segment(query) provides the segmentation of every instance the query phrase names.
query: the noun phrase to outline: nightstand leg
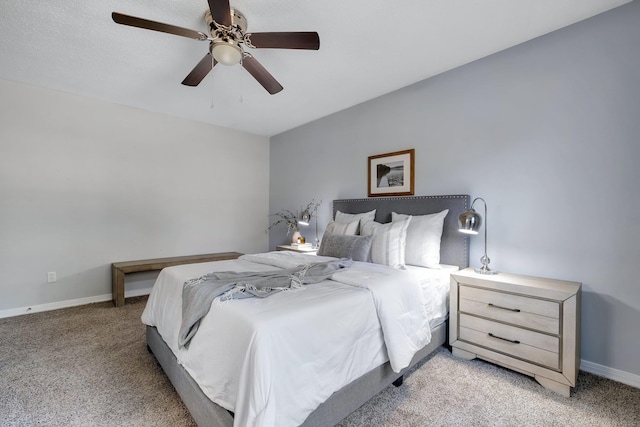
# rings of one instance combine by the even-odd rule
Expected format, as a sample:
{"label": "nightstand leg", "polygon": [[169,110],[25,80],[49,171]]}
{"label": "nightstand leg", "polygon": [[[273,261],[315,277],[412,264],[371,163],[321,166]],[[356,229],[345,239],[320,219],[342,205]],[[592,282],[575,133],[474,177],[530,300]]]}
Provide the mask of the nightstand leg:
{"label": "nightstand leg", "polygon": [[452,349],[452,354],[457,357],[467,360],[471,360],[476,358],[478,356],[474,353],[473,353],[454,347]]}
{"label": "nightstand leg", "polygon": [[571,391],[570,386],[557,382],[547,378],[536,375],[535,377],[536,381],[540,383],[544,387],[548,389],[564,396],[565,397],[570,397],[570,393]]}

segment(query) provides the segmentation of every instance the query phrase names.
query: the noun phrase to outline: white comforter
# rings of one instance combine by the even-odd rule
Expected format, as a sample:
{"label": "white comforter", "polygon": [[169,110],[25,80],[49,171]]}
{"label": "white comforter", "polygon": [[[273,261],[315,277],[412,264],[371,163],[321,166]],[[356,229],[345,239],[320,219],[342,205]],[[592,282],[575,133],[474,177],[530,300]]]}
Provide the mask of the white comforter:
{"label": "white comforter", "polygon": [[280,292],[265,299],[252,298],[213,304],[210,312],[202,319],[199,330],[187,349],[178,349],[177,339],[181,318],[181,293],[184,280],[214,271],[265,271],[332,259],[288,252],[274,252],[265,254],[245,255],[236,260],[178,266],[163,270],[157,280],[142,317],[143,323],[155,327],[184,367],[212,401],[235,413],[234,426],[285,426],[301,424],[312,411],[336,391],[388,359],[394,371],[398,372],[409,364],[414,353],[430,341],[429,314],[423,286],[424,277],[413,271],[402,271],[374,264],[358,263],[346,270],[334,274],[331,280],[308,286],[299,291]]}

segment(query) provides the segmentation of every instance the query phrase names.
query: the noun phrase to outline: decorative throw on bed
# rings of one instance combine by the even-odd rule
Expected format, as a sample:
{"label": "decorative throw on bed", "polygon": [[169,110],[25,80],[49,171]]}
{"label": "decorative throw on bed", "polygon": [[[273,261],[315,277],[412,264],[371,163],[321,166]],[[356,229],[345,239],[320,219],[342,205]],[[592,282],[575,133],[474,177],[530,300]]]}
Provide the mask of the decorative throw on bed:
{"label": "decorative throw on bed", "polygon": [[337,271],[354,265],[351,259],[343,258],[338,260],[301,265],[294,268],[263,272],[213,272],[200,277],[188,280],[184,285],[182,295],[182,322],[178,337],[179,347],[186,347],[197,331],[200,321],[209,311],[214,298],[220,297],[220,301],[253,297],[263,298],[284,290],[300,289],[303,285],[317,283],[327,279]]}

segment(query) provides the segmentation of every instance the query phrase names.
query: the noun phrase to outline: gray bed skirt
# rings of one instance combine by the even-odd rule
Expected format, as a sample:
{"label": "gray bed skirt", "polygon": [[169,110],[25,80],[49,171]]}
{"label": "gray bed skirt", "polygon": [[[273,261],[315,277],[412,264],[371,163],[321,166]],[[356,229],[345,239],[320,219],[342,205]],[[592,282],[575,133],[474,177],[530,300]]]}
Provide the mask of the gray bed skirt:
{"label": "gray bed skirt", "polygon": [[[304,427],[329,426],[335,425],[370,399],[399,378],[412,367],[446,342],[447,323],[445,322],[432,329],[432,341],[415,355],[410,365],[399,373],[393,372],[388,362],[378,367],[334,393],[330,398],[319,406],[304,422]],[[208,399],[197,384],[177,361],[173,353],[154,327],[147,326],[146,334],[148,347],[159,363],[190,412],[196,423],[201,427],[220,427],[233,426],[233,415],[226,410]]]}

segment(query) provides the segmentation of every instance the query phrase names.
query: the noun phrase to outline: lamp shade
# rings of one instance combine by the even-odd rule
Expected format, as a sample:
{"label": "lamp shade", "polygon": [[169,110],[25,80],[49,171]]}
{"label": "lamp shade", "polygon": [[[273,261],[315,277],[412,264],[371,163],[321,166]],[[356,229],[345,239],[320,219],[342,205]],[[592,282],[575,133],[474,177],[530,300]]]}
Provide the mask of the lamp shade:
{"label": "lamp shade", "polygon": [[458,221],[459,223],[459,231],[463,233],[472,234],[478,234],[478,231],[481,226],[482,222],[482,218],[472,207],[459,215]]}
{"label": "lamp shade", "polygon": [[299,217],[298,223],[305,226],[308,226],[311,219],[311,214],[307,209],[300,214],[300,219]]}

